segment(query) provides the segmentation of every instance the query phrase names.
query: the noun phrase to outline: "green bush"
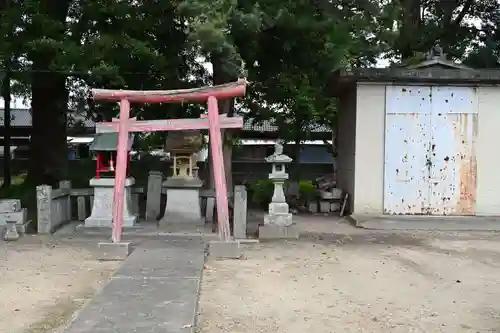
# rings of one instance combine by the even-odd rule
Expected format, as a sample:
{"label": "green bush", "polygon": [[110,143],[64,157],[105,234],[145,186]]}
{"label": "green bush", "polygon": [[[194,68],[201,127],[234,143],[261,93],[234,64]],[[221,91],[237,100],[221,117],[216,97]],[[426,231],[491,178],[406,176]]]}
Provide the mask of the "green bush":
{"label": "green bush", "polygon": [[299,181],[299,191],[300,197],[302,200],[309,201],[314,199],[316,195],[316,188],[312,182],[313,181]]}
{"label": "green bush", "polygon": [[263,208],[267,206],[271,201],[272,196],[274,191],[274,187],[273,183],[269,180],[260,180],[256,182],[251,184],[250,185],[249,192],[251,192],[251,199],[252,203],[258,206]]}
{"label": "green bush", "polygon": [[[271,201],[273,194],[274,190],[274,186],[271,180],[261,180],[250,184],[249,189],[248,189],[251,200],[254,205],[263,208],[267,208],[267,206]],[[299,193],[301,200],[306,201],[314,200],[316,193],[316,188],[311,181],[304,181],[299,181]]]}

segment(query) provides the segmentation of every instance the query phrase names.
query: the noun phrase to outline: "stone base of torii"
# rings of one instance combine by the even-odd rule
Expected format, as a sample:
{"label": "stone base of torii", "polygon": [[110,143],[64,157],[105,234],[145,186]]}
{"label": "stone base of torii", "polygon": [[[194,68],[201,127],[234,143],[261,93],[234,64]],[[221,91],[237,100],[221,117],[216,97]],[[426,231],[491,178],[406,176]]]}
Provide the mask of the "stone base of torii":
{"label": "stone base of torii", "polygon": [[[118,132],[118,142],[114,190],[113,211],[112,242],[99,243],[100,259],[105,260],[123,260],[131,253],[131,244],[121,240],[123,225],[123,217],[127,156],[126,146],[127,148],[130,132],[182,131],[196,129],[209,131],[212,168],[214,175],[218,222],[218,232],[220,240],[209,243],[209,253],[215,257],[222,258],[240,258],[242,254],[240,243],[231,236],[229,221],[228,197],[223,158],[221,129],[243,128],[243,117],[228,117],[219,115],[218,106],[218,100],[244,96],[247,84],[246,80],[242,79],[236,82],[209,87],[190,89],[158,91],[141,91],[98,89],[92,89],[92,96],[97,101],[120,101],[120,117],[109,122],[96,123],[96,132]],[[198,119],[179,119],[142,121],[130,117],[130,106],[132,102],[143,103],[181,103],[190,102],[207,103],[208,114]]]}

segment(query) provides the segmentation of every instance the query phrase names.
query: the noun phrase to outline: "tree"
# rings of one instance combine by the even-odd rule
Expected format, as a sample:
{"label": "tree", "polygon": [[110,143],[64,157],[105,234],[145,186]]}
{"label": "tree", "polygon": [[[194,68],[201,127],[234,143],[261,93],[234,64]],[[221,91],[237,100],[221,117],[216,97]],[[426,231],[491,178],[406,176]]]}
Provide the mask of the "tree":
{"label": "tree", "polygon": [[500,5],[496,0],[475,1],[471,0],[451,0],[447,1],[431,0],[392,0],[385,7],[385,14],[389,21],[392,19],[396,28],[392,30],[392,38],[386,39],[388,46],[392,46],[394,52],[389,52],[389,56],[396,56],[406,62],[418,53],[425,54],[436,44],[440,44],[444,51],[451,59],[464,60],[470,49],[484,33],[491,31],[491,22],[497,22],[496,17],[499,11]]}
{"label": "tree", "polygon": [[[185,45],[187,36],[184,25],[178,19],[175,1],[159,2],[119,1],[95,1],[89,2],[73,0],[53,1],[42,1],[27,0],[5,9],[3,13],[15,27],[17,44],[12,47],[17,51],[16,59],[22,59],[19,78],[24,85],[29,88],[32,101],[32,112],[33,126],[31,160],[27,181],[32,184],[53,183],[67,176],[66,130],[69,95],[75,84],[82,86],[88,85],[113,88],[148,89],[187,87],[196,83],[188,77],[195,67],[193,58]],[[143,108],[139,110],[145,118],[159,112],[165,114],[180,114],[183,108]],[[95,106],[90,108],[108,119],[114,111],[114,106]],[[88,101],[88,95],[77,87],[78,94],[72,94],[71,100]],[[3,37],[2,45],[8,41]],[[73,103],[79,106],[83,103]]]}
{"label": "tree", "polygon": [[[210,61],[213,66],[212,84],[221,84],[233,81],[240,77],[245,76],[244,65],[245,61],[241,56],[235,41],[235,35],[239,30],[243,30],[245,34],[255,36],[260,30],[260,13],[258,5],[249,1],[213,0],[186,0],[179,5],[179,11],[186,19],[190,36],[193,43],[193,49],[198,50],[200,56]],[[223,130],[223,144],[224,164],[227,187],[232,189],[232,133],[227,130]],[[219,102],[219,112],[232,116],[234,112],[234,99]],[[212,174],[209,169],[209,187],[214,188]]]}
{"label": "tree", "polygon": [[337,69],[348,66],[363,66],[374,63],[380,51],[379,43],[374,37],[379,28],[375,18],[381,9],[376,2],[364,1],[345,1],[342,6],[336,6],[326,0],[313,3],[272,1],[260,2],[263,18],[267,25],[260,33],[254,45],[250,44],[246,35],[241,36],[238,45],[248,65],[249,79],[253,84],[250,98],[246,100],[251,112],[250,117],[260,119],[273,119],[280,129],[280,137],[287,141],[295,141],[294,157],[296,178],[300,177],[300,157],[301,143],[309,138],[311,129],[316,124],[331,126],[332,130],[336,125],[336,101],[328,90],[328,84],[331,79],[331,73]]}

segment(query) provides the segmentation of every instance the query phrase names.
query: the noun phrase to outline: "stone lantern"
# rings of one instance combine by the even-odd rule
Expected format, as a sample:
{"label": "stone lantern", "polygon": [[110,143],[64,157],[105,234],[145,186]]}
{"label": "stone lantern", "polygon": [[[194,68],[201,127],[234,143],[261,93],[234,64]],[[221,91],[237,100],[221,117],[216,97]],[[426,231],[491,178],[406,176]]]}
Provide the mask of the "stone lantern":
{"label": "stone lantern", "polygon": [[288,177],[285,166],[293,160],[283,153],[283,146],[278,143],[275,146],[275,152],[266,158],[266,162],[272,163],[272,171],[269,175],[269,179],[274,183],[274,190],[268,213],[264,218],[264,225],[259,227],[259,238],[298,238],[298,234],[295,229],[292,228],[292,215],[289,211],[289,207],[286,201],[284,190],[284,184]]}

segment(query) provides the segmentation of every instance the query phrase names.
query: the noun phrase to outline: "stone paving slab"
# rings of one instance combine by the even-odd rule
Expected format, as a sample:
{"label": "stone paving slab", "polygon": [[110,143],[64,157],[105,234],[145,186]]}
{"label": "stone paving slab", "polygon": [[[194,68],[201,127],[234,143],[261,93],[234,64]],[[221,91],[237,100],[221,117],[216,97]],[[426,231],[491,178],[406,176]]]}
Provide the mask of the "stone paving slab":
{"label": "stone paving slab", "polygon": [[204,260],[204,256],[200,256],[198,252],[188,249],[181,249],[136,249],[127,260],[127,264],[122,266],[117,272],[115,277],[132,277],[155,278],[198,278],[200,274],[200,267],[203,267]]}
{"label": "stone paving slab", "polygon": [[65,333],[132,333],[183,333],[194,332],[199,290],[205,255],[205,244],[199,239],[145,242],[136,248],[111,280],[103,289],[79,314],[76,318],[67,328]]}

